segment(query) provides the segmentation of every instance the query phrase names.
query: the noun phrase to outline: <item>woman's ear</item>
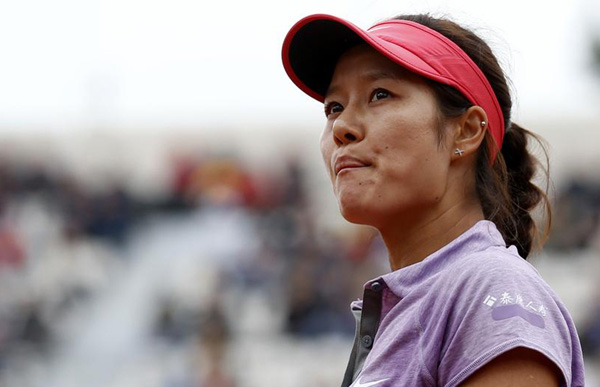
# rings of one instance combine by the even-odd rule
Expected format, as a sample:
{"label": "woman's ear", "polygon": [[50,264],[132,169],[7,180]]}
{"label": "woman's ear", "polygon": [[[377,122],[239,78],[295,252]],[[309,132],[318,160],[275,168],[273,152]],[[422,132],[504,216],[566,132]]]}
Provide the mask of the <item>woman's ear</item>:
{"label": "woman's ear", "polygon": [[451,158],[455,159],[464,158],[470,155],[476,155],[479,147],[484,139],[488,124],[486,112],[481,107],[477,106],[472,106],[466,110],[461,117],[458,118],[454,134],[454,143],[452,149],[453,154]]}

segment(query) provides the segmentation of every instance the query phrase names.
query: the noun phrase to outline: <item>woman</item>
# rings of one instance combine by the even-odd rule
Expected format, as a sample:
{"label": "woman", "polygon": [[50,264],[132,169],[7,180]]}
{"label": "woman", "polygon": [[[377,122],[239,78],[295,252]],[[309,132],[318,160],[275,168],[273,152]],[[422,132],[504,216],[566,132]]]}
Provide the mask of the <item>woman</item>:
{"label": "woman", "polygon": [[536,161],[526,148],[531,133],[510,121],[511,101],[506,79],[490,48],[478,36],[450,21],[423,15],[401,16],[375,25],[365,32],[349,22],[329,15],[313,15],[299,21],[288,33],[283,46],[284,67],[295,84],[307,94],[324,103],[327,122],[321,138],[321,150],[342,215],[350,222],[377,227],[387,247],[392,271],[365,284],[363,300],[351,305],[357,320],[357,336],[342,386],[584,386],[582,353],[573,321],[561,301],[526,260],[538,230],[529,212],[540,203],[548,204],[546,195],[530,181],[536,172]]}

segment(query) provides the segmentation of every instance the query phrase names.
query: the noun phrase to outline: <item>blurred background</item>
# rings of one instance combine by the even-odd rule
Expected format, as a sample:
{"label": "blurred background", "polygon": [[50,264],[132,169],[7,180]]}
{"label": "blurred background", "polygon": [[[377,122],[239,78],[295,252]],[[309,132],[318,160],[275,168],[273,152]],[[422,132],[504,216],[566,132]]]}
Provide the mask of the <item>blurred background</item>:
{"label": "blurred background", "polygon": [[403,13],[427,12],[451,18],[475,30],[490,43],[511,79],[516,96],[514,120],[543,136],[550,145],[554,230],[543,252],[530,259],[563,300],[575,318],[584,348],[588,386],[600,386],[600,151],[600,3],[596,0],[548,1],[393,1],[381,0],[285,1],[99,0],[26,0],[0,3],[0,387],[140,386],[163,387],[339,386],[349,354],[355,326],[348,304],[362,294],[362,283],[389,270],[383,245],[370,229],[348,225],[338,213],[317,146],[324,119],[321,106],[296,89],[284,73],[279,52],[286,32],[300,17],[321,12],[346,17],[365,29],[381,19]]}

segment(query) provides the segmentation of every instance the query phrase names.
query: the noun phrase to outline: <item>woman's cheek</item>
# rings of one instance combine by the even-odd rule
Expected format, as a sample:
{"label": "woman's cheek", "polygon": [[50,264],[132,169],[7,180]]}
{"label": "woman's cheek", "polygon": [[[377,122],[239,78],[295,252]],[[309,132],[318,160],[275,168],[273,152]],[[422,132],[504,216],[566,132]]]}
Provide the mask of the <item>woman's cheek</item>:
{"label": "woman's cheek", "polygon": [[326,171],[332,180],[334,179],[334,176],[332,168],[331,161],[332,152],[333,152],[331,144],[328,143],[329,141],[323,137],[321,138],[320,147],[321,153]]}

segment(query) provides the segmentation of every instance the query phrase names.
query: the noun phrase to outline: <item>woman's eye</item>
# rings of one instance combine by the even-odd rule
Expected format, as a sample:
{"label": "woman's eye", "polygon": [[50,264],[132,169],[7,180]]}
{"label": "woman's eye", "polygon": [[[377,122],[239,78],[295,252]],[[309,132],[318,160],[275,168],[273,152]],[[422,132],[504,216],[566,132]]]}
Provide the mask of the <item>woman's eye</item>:
{"label": "woman's eye", "polygon": [[387,90],[381,89],[376,89],[373,93],[371,98],[371,102],[373,102],[382,99],[387,98],[391,95],[390,94]]}
{"label": "woman's eye", "polygon": [[331,114],[338,113],[344,110],[343,109],[343,108],[339,103],[335,102],[329,102],[331,103],[327,103],[324,107],[325,115],[328,116]]}

